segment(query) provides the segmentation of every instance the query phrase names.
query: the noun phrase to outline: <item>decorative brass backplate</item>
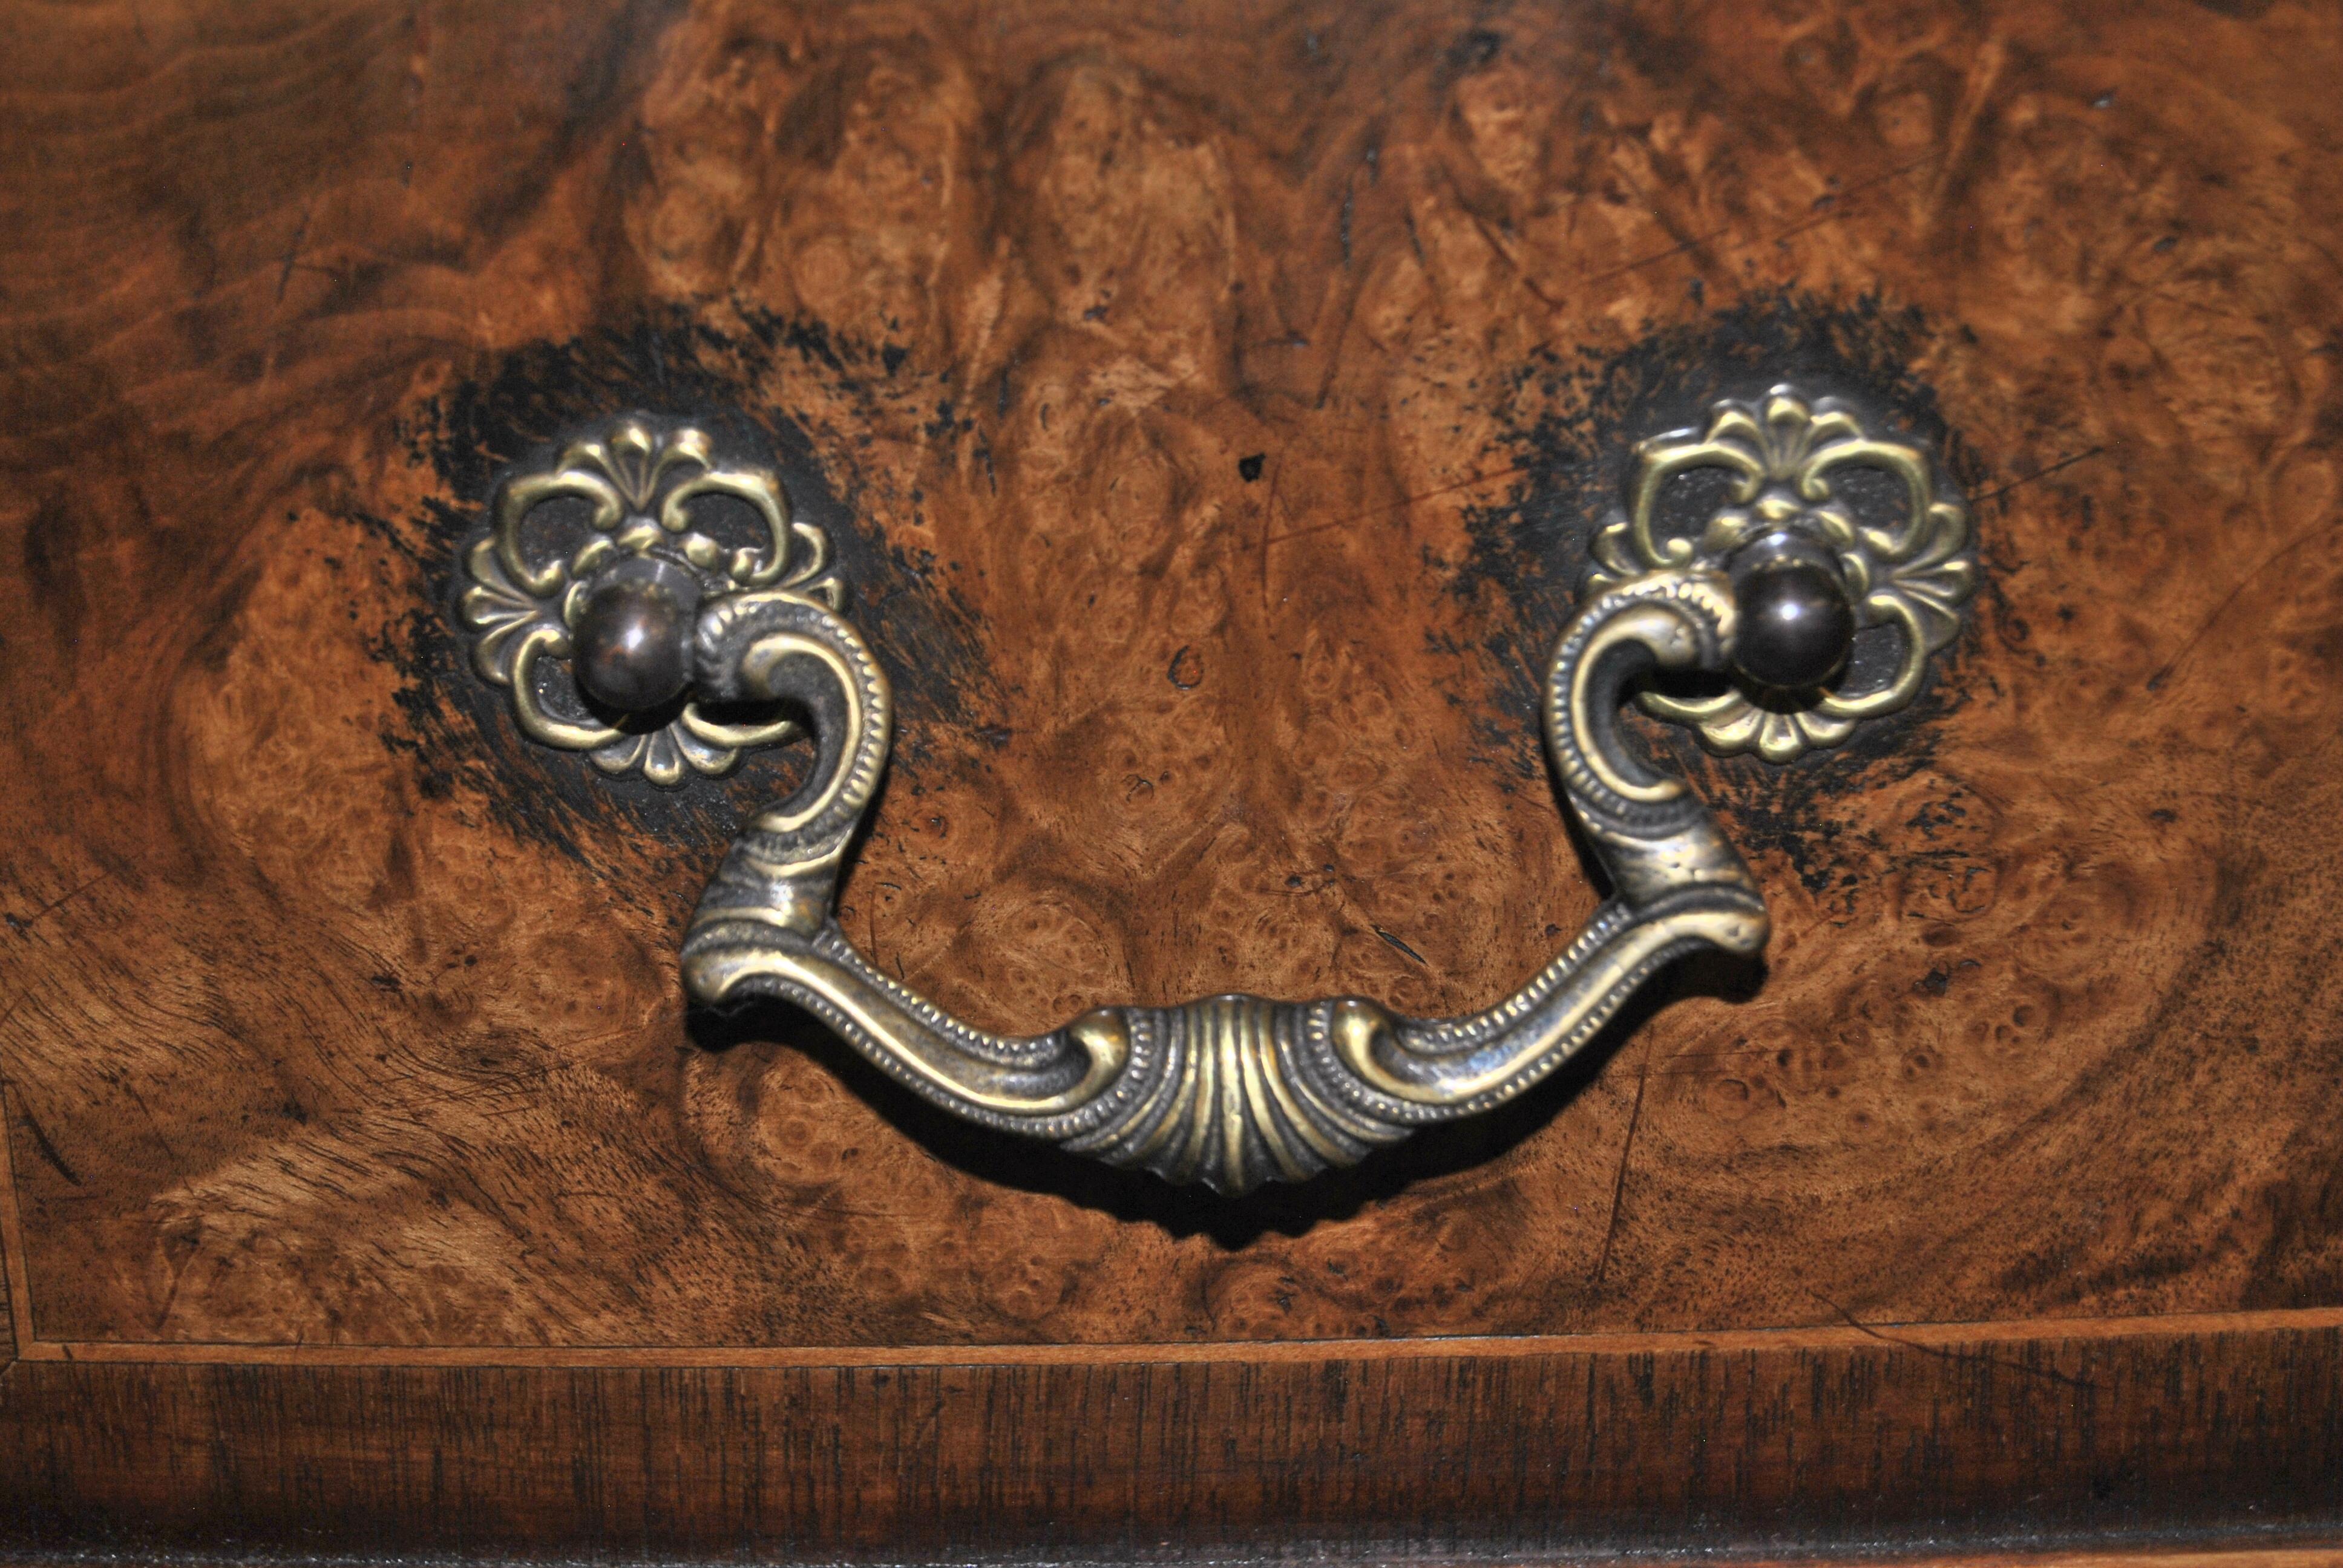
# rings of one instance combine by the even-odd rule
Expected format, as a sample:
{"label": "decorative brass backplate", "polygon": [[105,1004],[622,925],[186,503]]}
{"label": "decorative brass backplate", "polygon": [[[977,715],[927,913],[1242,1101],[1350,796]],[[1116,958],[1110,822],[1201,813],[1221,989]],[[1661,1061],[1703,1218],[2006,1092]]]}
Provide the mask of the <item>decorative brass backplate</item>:
{"label": "decorative brass backplate", "polygon": [[[1890,674],[1875,684],[1791,693],[1755,689],[1745,679],[1698,697],[1645,689],[1636,699],[1650,714],[1692,726],[1705,747],[1723,755],[1751,750],[1775,763],[1845,741],[1862,720],[1900,709],[1918,692],[1928,657],[1953,640],[1977,581],[1966,508],[1942,484],[1929,454],[1912,443],[1875,433],[1848,404],[1833,397],[1810,398],[1786,383],[1753,400],[1725,399],[1714,404],[1707,426],[1658,436],[1638,446],[1624,507],[1609,518],[1594,540],[1589,588],[1598,592],[1661,568],[1728,570],[1737,556],[1776,538],[1808,547],[1835,565],[1859,628],[1891,627],[1900,647]],[[1734,477],[1726,499],[1694,531],[1668,532],[1660,522],[1661,500],[1671,482],[1700,467],[1725,469]],[[1860,520],[1834,483],[1846,469],[1869,468],[1892,478],[1903,502],[1901,520],[1881,523]]]}
{"label": "decorative brass backplate", "polygon": [[[830,547],[820,528],[791,518],[785,492],[769,468],[719,464],[710,437],[701,428],[629,415],[566,446],[549,466],[508,477],[491,502],[491,532],[468,550],[458,615],[478,635],[472,662],[483,679],[508,690],[515,719],[529,738],[558,749],[588,752],[596,768],[613,775],[638,773],[658,786],[675,788],[689,774],[725,774],[751,749],[789,740],[802,733],[794,719],[772,715],[721,717],[697,697],[647,716],[599,712],[569,668],[575,631],[598,582],[632,561],[659,560],[689,574],[706,597],[779,588],[835,605],[841,587],[829,573]],[[729,545],[699,524],[709,502],[732,500],[755,536],[752,543]],[[566,533],[542,520],[548,510],[566,501],[575,514]]]}

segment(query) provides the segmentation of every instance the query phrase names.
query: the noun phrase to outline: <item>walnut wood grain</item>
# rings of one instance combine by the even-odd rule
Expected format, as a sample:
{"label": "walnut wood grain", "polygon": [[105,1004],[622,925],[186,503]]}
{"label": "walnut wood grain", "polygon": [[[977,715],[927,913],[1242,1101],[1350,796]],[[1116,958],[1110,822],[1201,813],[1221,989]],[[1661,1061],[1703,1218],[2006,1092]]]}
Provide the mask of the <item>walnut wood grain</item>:
{"label": "walnut wood grain", "polygon": [[[2338,1358],[2318,1312],[2343,1304],[2338,993],[2338,320],[2343,18],[2312,5],[568,5],[484,9],[178,3],[11,7],[0,90],[0,612],[12,851],[0,865],[0,1104],[14,1191],[0,1429],[61,1539],[191,1496],[190,1540],[246,1507],[264,1535],[452,1550],[543,1537],[679,1550],[963,1543],[979,1520],[1099,1543],[1232,1541],[1266,1520],[1358,1543],[1506,1509],[1548,1543],[1712,1516],[1735,1529],[1986,1530],[1997,1486],[2042,1483],[2046,1529],[2331,1513]],[[898,679],[902,741],[844,900],[859,945],[973,1022],[1031,1031],[1100,1001],[1358,989],[1420,1014],[1466,1010],[1513,986],[1595,903],[1537,761],[1532,681],[1632,441],[1785,372],[1865,396],[1944,449],[1973,503],[1989,581],[1974,626],[1914,710],[1786,770],[1673,747],[1767,889],[1776,932],[1764,972],[1689,970],[1584,1072],[1357,1173],[1230,1205],[954,1127],[790,1018],[689,1019],[674,978],[679,928],[734,823],[795,761],[662,799],[528,749],[468,676],[446,606],[454,555],[499,466],[616,407],[745,413],[856,572],[857,615]],[[2033,1322],[2025,1350],[2105,1396],[1944,1350],[1640,1351],[1424,1367],[1273,1360],[1292,1340],[1725,1332]],[[996,1352],[1123,1346],[1101,1362],[880,1374],[799,1369],[495,1370],[503,1354]],[[220,1362],[346,1352],[379,1368],[64,1365],[142,1346]],[[701,1470],[666,1513],[663,1434],[715,1431]],[[1257,1346],[1268,1361],[1125,1367],[1147,1344]],[[513,1488],[425,1477],[435,1442]],[[2220,1313],[2179,1338],[2091,1322]],[[581,1501],[573,1457],[629,1476]]]}
{"label": "walnut wood grain", "polygon": [[[1573,1549],[1643,1548],[1687,1538],[1813,1552],[2018,1530],[2039,1544],[2223,1528],[2282,1542],[2331,1521],[2343,1498],[2341,1336],[2283,1332],[1917,1351],[1882,1339],[1861,1350],[1314,1361],[1262,1358],[1206,1369],[1108,1362],[1081,1370],[985,1365],[935,1368],[525,1372],[505,1369],[302,1369],[266,1379],[236,1369],[19,1365],[0,1430],[29,1477],[23,1535],[166,1553],[228,1539],[334,1553],[648,1551],[695,1560],[762,1546],[815,1562],[863,1554],[900,1562],[1017,1543],[1085,1562],[1259,1549],[1540,1558]],[[2174,1412],[2220,1408],[2225,1417],[2174,1432]],[[2281,1377],[2294,1392],[2283,1404],[2265,1397]]]}

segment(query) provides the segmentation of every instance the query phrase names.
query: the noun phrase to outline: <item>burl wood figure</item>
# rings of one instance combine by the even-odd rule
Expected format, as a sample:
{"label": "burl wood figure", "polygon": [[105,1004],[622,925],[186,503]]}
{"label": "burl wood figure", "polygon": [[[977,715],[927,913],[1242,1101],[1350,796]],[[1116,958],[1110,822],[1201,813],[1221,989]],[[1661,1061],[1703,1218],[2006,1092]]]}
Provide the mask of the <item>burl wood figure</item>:
{"label": "burl wood figure", "polygon": [[[2305,0],[1769,4],[769,3],[6,2],[0,20],[0,1551],[31,1553],[935,1559],[2016,1549],[2246,1543],[2305,1565],[2343,1519],[2343,779],[2331,753],[2343,717],[2343,11]],[[1373,999],[1345,1066],[1421,1087],[1411,1020],[1480,1014],[1634,899],[1553,728],[1553,655],[1601,604],[1661,571],[1625,535],[1643,451],[1782,386],[1916,452],[1963,532],[1896,625],[1857,590],[1843,693],[1911,687],[1842,731],[1713,686],[1586,722],[1711,823],[1771,933],[1654,970],[1402,1141],[1368,1138],[1318,1079],[1161,1079],[1266,1125],[1145,1144],[1174,1090],[1133,1078],[1115,1165],[957,1116],[859,1054],[851,1020],[692,1004],[686,938],[739,833],[833,764],[776,712],[717,710],[659,750],[699,666],[614,663],[523,682],[559,725],[648,711],[588,747],[525,732],[471,564],[512,484],[628,415],[769,470],[887,689],[890,754],[822,870],[823,960],[994,1036],[1056,1041],[1016,1092],[1061,1096],[1112,1054],[1061,1030],[1107,1006],[1139,1037],[1202,997]],[[1670,538],[1735,507],[1803,572],[1818,536],[1710,471],[1659,507]],[[1689,568],[1722,665],[1754,557]],[[730,537],[689,559],[638,539],[636,588],[691,599],[669,568],[729,573]],[[1300,1062],[1313,1014],[1262,1022],[1237,1069]],[[1925,513],[1851,476],[1837,493],[1858,528]],[[609,626],[532,655],[550,666],[626,640]],[[1813,648],[1780,648],[1779,685],[1811,687]]]}

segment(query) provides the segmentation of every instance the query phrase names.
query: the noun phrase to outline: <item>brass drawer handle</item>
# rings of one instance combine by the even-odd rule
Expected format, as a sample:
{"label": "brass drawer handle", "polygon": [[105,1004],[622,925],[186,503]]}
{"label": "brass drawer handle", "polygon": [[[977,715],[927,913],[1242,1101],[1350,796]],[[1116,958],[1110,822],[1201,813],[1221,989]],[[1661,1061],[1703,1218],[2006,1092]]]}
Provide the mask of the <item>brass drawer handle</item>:
{"label": "brass drawer handle", "polygon": [[[1483,1012],[1446,1020],[1406,1018],[1356,995],[1299,1003],[1229,994],[1172,1007],[1103,1006],[1034,1039],[1006,1038],[972,1028],[882,972],[853,948],[834,912],[843,862],[890,757],[893,712],[886,674],[848,618],[820,535],[793,522],[770,474],[717,467],[692,429],[661,437],[639,420],[564,454],[565,469],[516,482],[594,505],[587,543],[565,566],[531,564],[509,481],[493,534],[469,558],[476,585],[465,601],[482,675],[510,687],[517,717],[533,736],[662,782],[727,767],[740,746],[811,729],[817,759],[801,787],[745,826],[701,900],[682,947],[688,990],[708,1005],[774,996],[804,1007],[914,1092],[971,1121],[1231,1193],[1352,1164],[1422,1126],[1476,1114],[1524,1091],[1579,1050],[1655,970],[1698,948],[1754,955],[1769,931],[1762,894],[1704,805],[1625,746],[1615,718],[1629,686],[1657,671],[1733,673],[1721,692],[1695,698],[1644,689],[1646,708],[1694,726],[1709,747],[1782,759],[1843,739],[1859,719],[1909,701],[1927,656],[1950,638],[1975,579],[1963,508],[1936,496],[1934,467],[1916,447],[1872,437],[1845,407],[1782,388],[1757,401],[1718,403],[1708,427],[1644,442],[1626,508],[1597,534],[1589,596],[1561,634],[1544,673],[1543,730],[1563,795],[1613,886],[1584,932],[1515,992]],[[676,716],[652,737],[549,715],[530,657],[565,656],[601,709]],[[1654,500],[1669,477],[1697,466],[1727,469],[1731,493],[1695,537],[1663,536]],[[761,547],[722,554],[690,529],[688,500],[715,490],[750,501],[763,525]],[[1901,523],[1863,524],[1832,495],[1831,471],[1853,464],[1883,470],[1907,491]],[[1904,650],[1854,694],[1829,691],[1860,629],[1894,628]],[[724,712],[765,714],[763,732],[711,728]]]}
{"label": "brass drawer handle", "polygon": [[1350,1164],[1419,1127],[1489,1109],[1539,1081],[1584,1044],[1645,977],[1674,957],[1702,946],[1753,954],[1769,929],[1761,894],[1709,813],[1679,780],[1658,774],[1621,747],[1614,717],[1624,683],[1654,668],[1722,669],[1734,646],[1736,615],[1731,584],[1715,573],[1664,570],[1606,590],[1573,618],[1548,665],[1544,702],[1546,739],[1567,800],[1617,890],[1578,939],[1513,995],[1478,1015],[1438,1021],[1403,1018],[1357,996],[1294,1003],[1231,994],[1170,1008],[1102,1007],[1035,1039],[997,1037],[961,1022],[877,969],[851,946],[832,907],[849,842],[876,788],[890,745],[890,705],[886,679],[853,625],[823,605],[783,592],[739,594],[701,618],[696,645],[699,686],[719,701],[789,701],[809,713],[820,756],[806,784],[745,828],[702,899],[682,948],[687,987],[703,1003],[779,996],[806,1008],[913,1091],[970,1120],[1229,1193]]}

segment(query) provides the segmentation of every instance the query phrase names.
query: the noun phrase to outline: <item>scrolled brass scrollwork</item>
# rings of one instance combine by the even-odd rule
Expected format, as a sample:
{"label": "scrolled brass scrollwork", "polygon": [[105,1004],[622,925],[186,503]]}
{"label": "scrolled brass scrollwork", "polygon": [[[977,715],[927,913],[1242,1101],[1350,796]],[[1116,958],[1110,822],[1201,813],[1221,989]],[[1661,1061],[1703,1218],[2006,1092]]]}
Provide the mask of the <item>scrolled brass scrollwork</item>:
{"label": "scrolled brass scrollwork", "polygon": [[1730,582],[1714,572],[1652,572],[1596,597],[1565,628],[1546,669],[1543,725],[1564,794],[1614,890],[1577,940],[1507,999],[1480,1013],[1451,1020],[1408,1019],[1354,995],[1297,1002],[1228,994],[1173,1007],[1101,1007],[1036,1039],[1004,1038],[966,1025],[880,970],[851,946],[833,905],[850,840],[877,786],[890,740],[890,707],[885,677],[852,624],[825,605],[786,591],[741,595],[702,618],[696,648],[701,686],[724,699],[779,701],[809,715],[820,754],[802,787],[747,825],[703,898],[683,944],[684,978],[693,997],[711,1004],[776,996],[804,1007],[910,1090],[971,1121],[1230,1193],[1351,1164],[1421,1127],[1480,1112],[1523,1092],[1582,1048],[1645,978],[1674,957],[1702,947],[1753,954],[1768,931],[1763,897],[1710,814],[1680,780],[1657,772],[1624,745],[1614,720],[1625,684],[1655,668],[1721,669],[1732,652],[1736,613]]}
{"label": "scrolled brass scrollwork", "polygon": [[[1625,508],[1595,535],[1587,592],[1544,666],[1541,725],[1564,800],[1609,879],[1611,892],[1581,935],[1503,1000],[1464,1018],[1416,1020],[1351,994],[1298,1002],[1232,993],[1171,1007],[1101,1006],[1037,1038],[997,1036],[957,1020],[858,953],[839,922],[834,900],[853,839],[876,794],[892,744],[892,706],[885,670],[850,618],[820,531],[795,520],[771,472],[719,460],[703,432],[630,417],[569,445],[551,467],[506,480],[460,602],[481,676],[509,689],[518,722],[533,738],[663,785],[729,768],[743,748],[810,732],[817,755],[801,785],[746,823],[702,898],[682,943],[682,972],[691,997],[711,1006],[776,997],[803,1007],[911,1091],[973,1122],[1232,1194],[1351,1164],[1423,1127],[1482,1112],[1524,1091],[1580,1050],[1654,970],[1695,949],[1754,955],[1769,931],[1760,890],[1702,801],[1627,744],[1617,719],[1624,700],[1695,727],[1706,746],[1780,761],[1845,739],[1857,721],[1909,701],[1926,657],[1951,638],[1976,578],[1965,513],[1918,447],[1872,433],[1845,405],[1780,387],[1755,402],[1718,402],[1705,429],[1660,437],[1639,447]],[[1691,535],[1660,527],[1660,495],[1676,477],[1704,467],[1727,471],[1728,496]],[[1904,645],[1884,683],[1836,689],[1859,628],[1898,628]],[[1853,467],[1878,469],[1902,489],[1903,520],[1859,519],[1833,485]],[[694,521],[710,497],[746,506],[758,542],[727,548]],[[1730,678],[1720,695],[1674,696],[1646,678],[1675,672]],[[570,502],[568,544],[529,531],[538,508]]]}

